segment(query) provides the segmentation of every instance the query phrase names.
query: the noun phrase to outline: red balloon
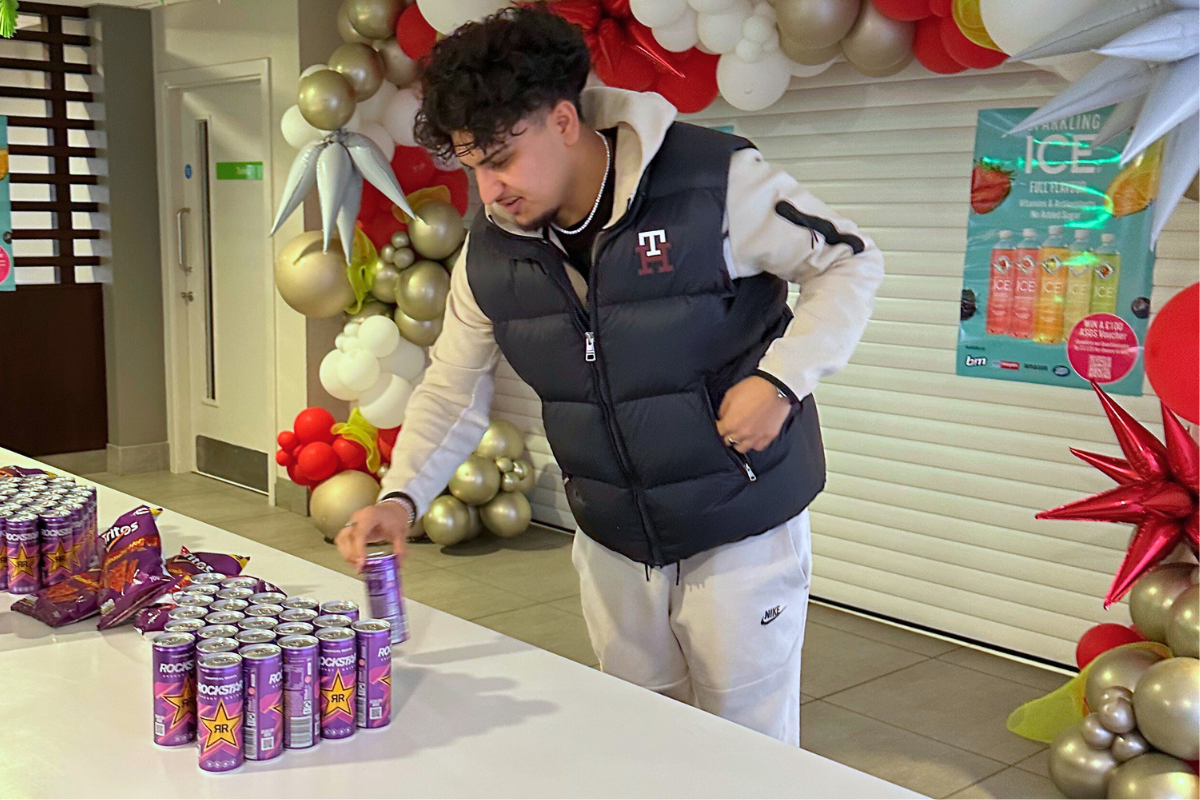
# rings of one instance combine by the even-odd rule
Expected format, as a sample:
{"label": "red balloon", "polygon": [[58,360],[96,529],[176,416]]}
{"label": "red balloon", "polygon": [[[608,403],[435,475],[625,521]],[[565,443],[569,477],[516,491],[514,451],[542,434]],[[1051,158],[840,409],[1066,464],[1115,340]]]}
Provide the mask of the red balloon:
{"label": "red balloon", "polygon": [[448,171],[437,170],[429,185],[434,186],[441,185],[449,189],[451,197],[451,203],[459,213],[465,215],[469,205],[469,179],[464,169]]}
{"label": "red balloon", "polygon": [[418,60],[424,58],[434,46],[438,37],[437,31],[428,23],[421,13],[415,2],[404,10],[397,21],[396,34],[396,39],[401,48],[411,59]]}
{"label": "red balloon", "polygon": [[632,12],[630,6],[630,0],[601,0],[601,3],[607,16],[618,18],[627,18],[632,16]]}
{"label": "red balloon", "polygon": [[[944,19],[937,17],[927,17],[916,22],[913,43],[913,51],[915,58],[927,69],[938,74],[951,74],[963,71],[966,67],[954,59],[947,51],[942,39],[941,30]],[[953,20],[948,21],[953,25]]]}
{"label": "red balloon", "polygon": [[877,10],[884,15],[900,21],[914,21],[926,18],[930,15],[930,5],[929,0],[871,0]]}
{"label": "red balloon", "polygon": [[1095,658],[1105,652],[1121,645],[1144,641],[1143,637],[1136,630],[1114,623],[1106,623],[1093,626],[1081,636],[1076,649],[1076,662],[1078,667],[1082,669]]}
{"label": "red balloon", "polygon": [[341,469],[356,469],[366,464],[367,453],[363,445],[340,436],[333,441],[332,449],[340,464]]}
{"label": "red balloon", "polygon": [[591,32],[596,29],[604,15],[600,0],[554,0],[542,4],[546,9],[583,28],[585,32]]}
{"label": "red balloon", "polygon": [[316,442],[332,443],[334,437],[331,428],[336,422],[332,414],[324,408],[316,407],[311,407],[305,409],[298,414],[294,422],[294,430],[300,442],[306,445]]}
{"label": "red balloon", "polygon": [[[423,147],[413,147],[397,146],[391,161],[392,169],[405,193],[409,194],[430,186],[437,169],[428,152]],[[390,214],[392,203],[388,201],[387,209]]]}
{"label": "red balloon", "polygon": [[314,442],[306,445],[300,452],[297,461],[298,466],[302,473],[314,481],[319,482],[330,477],[338,471],[339,459],[335,451],[331,445],[323,442]]}
{"label": "red balloon", "polygon": [[949,56],[959,63],[973,69],[988,69],[998,66],[1008,58],[1006,53],[980,46],[969,40],[951,17],[940,18],[942,42]]}
{"label": "red balloon", "polygon": [[930,0],[929,5],[930,12],[934,15],[944,18],[952,16],[953,0]]}
{"label": "red balloon", "polygon": [[377,438],[377,444],[380,450],[384,463],[391,463],[394,444],[401,428],[399,426],[394,428],[379,430]]}
{"label": "red balloon", "polygon": [[276,463],[281,466],[288,467],[295,463],[295,460],[291,454],[291,453],[283,449],[281,449],[276,452],[275,457]]}
{"label": "red balloon", "polygon": [[645,91],[650,89],[660,74],[645,55],[631,47],[623,27],[615,19],[603,19],[595,35],[587,37],[596,75],[608,86],[635,91]]}
{"label": "red balloon", "polygon": [[688,50],[679,65],[682,78],[668,73],[661,76],[654,87],[656,91],[673,104],[680,113],[697,113],[710,105],[719,96],[716,75],[719,56],[706,54],[696,49]]}
{"label": "red balloon", "polygon": [[1194,424],[1200,424],[1200,332],[1200,284],[1194,284],[1179,292],[1165,304],[1152,321],[1146,337],[1144,355],[1145,373],[1158,397],[1173,413]]}
{"label": "red balloon", "polygon": [[368,182],[364,181],[362,196],[358,218],[360,222],[370,219],[380,213],[389,212],[392,204],[381,192]]}
{"label": "red balloon", "polygon": [[277,440],[278,445],[284,450],[289,452],[295,448],[299,441],[295,433],[290,430],[286,430],[279,433]]}
{"label": "red balloon", "polygon": [[681,78],[683,74],[676,63],[679,58],[678,54],[666,50],[655,38],[651,29],[631,17],[625,20],[626,32],[628,40],[633,49],[647,57],[658,71]]}
{"label": "red balloon", "polygon": [[396,218],[390,210],[378,214],[368,219],[359,219],[359,226],[370,241],[379,249],[390,243],[391,236],[395,233],[407,230],[407,225]]}
{"label": "red balloon", "polygon": [[298,485],[311,488],[317,484],[309,478],[302,472],[297,464],[287,465],[287,473],[292,482]]}

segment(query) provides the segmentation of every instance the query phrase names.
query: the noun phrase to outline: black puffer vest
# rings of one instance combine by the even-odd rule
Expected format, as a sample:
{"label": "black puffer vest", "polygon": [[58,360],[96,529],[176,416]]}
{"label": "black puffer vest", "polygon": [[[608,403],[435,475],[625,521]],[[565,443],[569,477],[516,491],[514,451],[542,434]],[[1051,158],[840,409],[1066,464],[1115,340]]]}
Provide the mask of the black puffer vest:
{"label": "black puffer vest", "polygon": [[480,214],[472,228],[466,268],[475,299],[493,323],[496,340],[512,367],[541,397],[546,435],[564,475],[567,498],[581,530],[610,549],[649,566],[661,566],[771,529],[803,511],[824,486],[825,466],[816,409],[811,396],[794,408],[777,439],[763,451],[742,456],[724,445],[715,428],[716,410],[729,387],[752,374],[771,342],[782,334],[791,318],[784,281],[766,273],[734,281],[727,272],[722,231],[730,156],[750,143],[726,134],[676,122],[648,168],[626,215],[596,239],[586,308],[569,285],[562,251],[546,240],[507,233]]}

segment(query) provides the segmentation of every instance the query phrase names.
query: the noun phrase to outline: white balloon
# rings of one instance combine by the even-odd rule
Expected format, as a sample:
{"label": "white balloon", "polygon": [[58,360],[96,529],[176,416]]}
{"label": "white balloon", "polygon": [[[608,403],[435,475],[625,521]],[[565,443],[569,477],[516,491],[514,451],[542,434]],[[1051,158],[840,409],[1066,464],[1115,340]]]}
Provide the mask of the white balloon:
{"label": "white balloon", "polygon": [[769,2],[761,2],[754,8],[754,14],[767,20],[773,24],[777,22],[777,11]]}
{"label": "white balloon", "polygon": [[704,14],[715,14],[727,11],[737,4],[738,0],[688,0],[689,6],[699,13]]}
{"label": "white balloon", "polygon": [[380,429],[393,428],[403,423],[407,403],[413,388],[408,381],[394,374],[381,374],[375,384],[359,398],[359,409],[363,417],[371,424]]}
{"label": "white balloon", "polygon": [[480,20],[511,4],[506,0],[417,0],[417,6],[426,20],[439,34],[450,34],[454,29],[467,22]]}
{"label": "white balloon", "polygon": [[317,72],[330,69],[328,65],[324,63],[319,63],[311,66],[302,71],[299,76],[301,79]]}
{"label": "white balloon", "polygon": [[360,328],[360,323],[352,321],[346,324],[343,329],[344,334],[351,337],[356,337]]}
{"label": "white balloon", "polygon": [[734,52],[737,58],[745,62],[752,63],[760,61],[764,55],[764,49],[762,45],[757,42],[743,38],[736,46]]}
{"label": "white balloon", "polygon": [[341,351],[335,349],[331,351],[323,358],[319,368],[319,379],[322,386],[330,395],[339,400],[348,401],[354,400],[358,396],[358,392],[351,390],[341,382],[338,372],[343,355]]}
{"label": "white balloon", "polygon": [[738,0],[738,3],[726,11],[718,14],[699,13],[697,21],[697,29],[699,42],[713,52],[723,54],[733,52],[742,37],[742,27],[752,12],[748,0]]}
{"label": "white balloon", "polygon": [[423,349],[406,339],[401,338],[396,347],[390,354],[379,359],[380,367],[382,372],[394,374],[409,381],[415,385],[425,368],[425,353]]}
{"label": "white balloon", "polygon": [[387,133],[397,145],[411,147],[416,145],[413,128],[415,124],[415,119],[420,107],[420,100],[413,89],[399,89],[385,107],[382,117],[380,121]]}
{"label": "white balloon", "polygon": [[791,78],[790,61],[780,51],[764,55],[760,61],[748,63],[731,54],[723,55],[718,62],[717,77],[718,87],[723,98],[731,105],[740,110],[755,111],[765,109],[779,100],[787,90]]}
{"label": "white balloon", "polygon": [[282,134],[289,145],[296,149],[300,149],[309,143],[323,137],[327,133],[314,127],[305,120],[297,105],[293,105],[286,110],[282,116],[280,125]]}
{"label": "white balloon", "polygon": [[384,358],[394,351],[401,339],[398,327],[389,315],[378,315],[363,320],[358,333],[358,341],[376,358]]}
{"label": "white balloon", "polygon": [[652,28],[669,25],[677,20],[688,8],[687,0],[630,0],[630,10],[636,20],[646,26]]}
{"label": "white balloon", "polygon": [[381,125],[375,122],[366,122],[356,132],[366,137],[375,143],[383,154],[385,159],[390,162],[394,154],[395,147],[395,143],[391,138],[386,129]]}
{"label": "white balloon", "polygon": [[763,53],[771,53],[778,52],[780,48],[779,37],[777,35],[773,36],[760,46]]}
{"label": "white balloon", "polygon": [[351,391],[361,394],[372,387],[378,380],[381,373],[378,360],[372,353],[364,348],[356,348],[343,353],[337,368],[337,376],[342,385]]}
{"label": "white balloon", "polygon": [[335,347],[338,351],[345,352],[350,348],[351,342],[356,342],[356,337],[351,337],[344,334],[340,334],[335,337]]}
{"label": "white balloon", "polygon": [[[743,38],[764,45],[776,32],[774,23],[757,12],[751,16],[743,23],[742,32]],[[768,6],[759,6],[759,8],[771,8]]]}
{"label": "white balloon", "polygon": [[697,14],[689,7],[685,7],[684,13],[675,21],[667,25],[653,28],[652,32],[655,38],[662,47],[671,52],[684,52],[694,46],[698,42],[697,31]]}
{"label": "white balloon", "polygon": [[379,122],[388,103],[398,90],[396,86],[384,80],[377,91],[369,98],[358,103],[357,110],[365,123]]}

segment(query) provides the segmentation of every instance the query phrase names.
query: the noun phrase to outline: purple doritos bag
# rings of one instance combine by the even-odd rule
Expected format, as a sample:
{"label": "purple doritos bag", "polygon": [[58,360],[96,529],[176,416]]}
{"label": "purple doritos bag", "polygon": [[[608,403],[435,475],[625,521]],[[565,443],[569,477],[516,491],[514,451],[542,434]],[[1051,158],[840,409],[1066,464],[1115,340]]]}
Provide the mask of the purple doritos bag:
{"label": "purple doritos bag", "polygon": [[87,618],[99,613],[100,570],[91,570],[73,576],[13,603],[12,610],[32,617],[52,627],[61,627]]}
{"label": "purple doritos bag", "polygon": [[143,505],[119,517],[112,527],[101,535],[102,552],[101,585],[99,604],[101,618],[98,627],[102,630],[117,626],[131,620],[136,612],[169,590],[172,579],[165,567],[162,554],[161,539],[151,508]]}
{"label": "purple doritos bag", "polygon": [[231,577],[240,575],[242,569],[249,560],[248,557],[238,555],[204,552],[192,552],[183,546],[179,554],[167,560],[166,568],[173,580],[170,591],[179,591],[189,586],[194,575],[205,572],[216,572]]}
{"label": "purple doritos bag", "polygon": [[169,612],[177,606],[170,604],[156,604],[139,611],[135,617],[133,625],[142,634],[149,632],[161,632],[169,618]]}

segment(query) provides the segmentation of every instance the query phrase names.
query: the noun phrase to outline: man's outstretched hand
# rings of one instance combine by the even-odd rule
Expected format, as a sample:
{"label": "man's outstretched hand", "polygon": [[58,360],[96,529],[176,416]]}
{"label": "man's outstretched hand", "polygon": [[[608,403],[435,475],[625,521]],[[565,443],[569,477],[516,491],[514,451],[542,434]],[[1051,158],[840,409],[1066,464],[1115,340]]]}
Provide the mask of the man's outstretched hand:
{"label": "man's outstretched hand", "polygon": [[369,544],[386,542],[392,544],[398,564],[404,560],[407,548],[407,537],[410,530],[409,520],[410,508],[405,502],[383,502],[361,509],[353,514],[350,523],[336,534],[335,542],[343,558],[361,572],[366,558],[366,548]]}

